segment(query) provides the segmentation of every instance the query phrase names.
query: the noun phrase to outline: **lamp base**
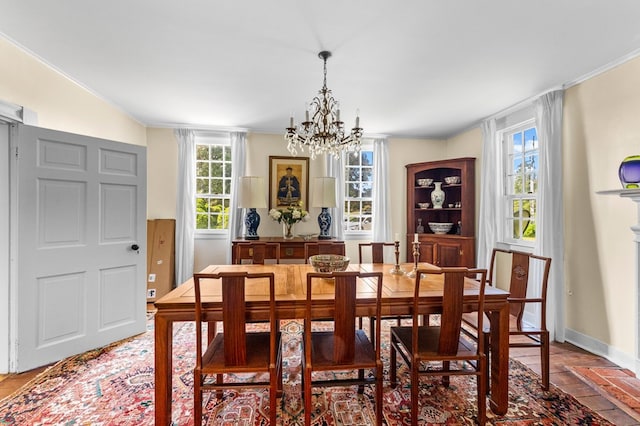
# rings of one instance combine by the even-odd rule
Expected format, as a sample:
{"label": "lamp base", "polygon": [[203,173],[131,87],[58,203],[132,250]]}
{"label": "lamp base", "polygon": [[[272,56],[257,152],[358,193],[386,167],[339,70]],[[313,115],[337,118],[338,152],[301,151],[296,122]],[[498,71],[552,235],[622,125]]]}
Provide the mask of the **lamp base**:
{"label": "lamp base", "polygon": [[246,214],[244,223],[245,223],[246,230],[245,239],[248,240],[258,240],[259,238],[257,231],[258,227],[260,223],[260,217],[255,208],[249,208]]}
{"label": "lamp base", "polygon": [[318,217],[318,222],[320,229],[320,233],[318,237],[319,240],[326,239],[330,239],[332,238],[329,232],[331,225],[332,219],[327,207],[322,207],[321,212]]}

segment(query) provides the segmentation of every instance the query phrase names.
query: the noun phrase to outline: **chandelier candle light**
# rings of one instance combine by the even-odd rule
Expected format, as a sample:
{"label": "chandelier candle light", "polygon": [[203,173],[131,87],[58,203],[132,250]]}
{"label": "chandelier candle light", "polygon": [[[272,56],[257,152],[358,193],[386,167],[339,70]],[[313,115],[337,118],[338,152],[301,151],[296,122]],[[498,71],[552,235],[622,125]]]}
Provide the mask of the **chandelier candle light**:
{"label": "chandelier candle light", "polygon": [[320,232],[318,239],[331,239],[330,230],[332,219],[328,209],[336,207],[336,179],[333,177],[314,177],[312,206],[322,208],[321,212],[318,217],[318,221]]}
{"label": "chandelier candle light", "polygon": [[290,153],[295,156],[306,147],[314,160],[317,154],[325,153],[332,154],[337,158],[342,151],[352,152],[360,150],[362,133],[363,129],[359,125],[359,113],[356,111],[355,127],[351,128],[351,133],[345,136],[344,122],[340,121],[340,111],[339,103],[333,98],[332,93],[327,87],[326,80],[327,69],[326,64],[327,60],[332,54],[328,51],[321,51],[318,56],[324,61],[324,78],[322,87],[305,112],[305,119],[299,127],[295,125],[293,116],[290,117],[290,124],[285,135],[285,139],[288,143],[287,147]]}
{"label": "chandelier candle light", "polygon": [[255,208],[267,208],[266,200],[264,179],[262,177],[250,176],[239,177],[238,206],[244,208],[248,209],[245,216],[245,225],[246,229],[245,240],[259,240],[257,230],[260,223],[260,217]]}

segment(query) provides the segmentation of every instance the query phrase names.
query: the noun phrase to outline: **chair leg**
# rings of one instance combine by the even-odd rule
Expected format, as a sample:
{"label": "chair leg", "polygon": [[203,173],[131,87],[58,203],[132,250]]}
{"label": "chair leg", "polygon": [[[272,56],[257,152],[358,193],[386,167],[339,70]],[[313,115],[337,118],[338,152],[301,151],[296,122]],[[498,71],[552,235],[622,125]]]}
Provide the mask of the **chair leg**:
{"label": "chair leg", "polygon": [[376,369],[376,426],[382,426],[383,410],[383,367],[381,361]]}
{"label": "chair leg", "polygon": [[201,377],[199,373],[195,373],[194,376],[194,426],[200,426],[202,423],[202,391],[200,385]]}
{"label": "chair leg", "polygon": [[419,397],[419,388],[420,386],[418,369],[420,368],[419,363],[412,361],[410,366],[411,372],[411,420],[412,418],[411,425],[418,425],[418,421],[419,403],[418,399]]}
{"label": "chair leg", "polygon": [[485,381],[486,385],[485,389],[488,396],[490,393],[490,356],[491,352],[490,343],[490,333],[482,331],[477,331],[483,335],[478,337],[484,339],[484,348],[486,359],[486,368],[484,369]]}
{"label": "chair leg", "polygon": [[549,340],[549,333],[547,332],[540,335],[541,343],[541,365],[542,387],[545,391],[549,389],[549,373],[550,365]]}
{"label": "chair leg", "polygon": [[477,376],[477,388],[478,410],[478,424],[482,426],[486,423],[486,405],[487,383],[486,378],[487,364],[487,360],[486,356],[478,360],[478,367],[481,373]]}
{"label": "chair leg", "polygon": [[312,386],[311,385],[311,373],[306,367],[303,376],[303,390],[304,406],[305,426],[311,425],[311,414],[312,406],[311,401],[312,395],[311,390]]}
{"label": "chair leg", "polygon": [[369,317],[370,333],[370,339],[372,343],[372,345],[375,345],[375,336],[376,336],[375,332],[376,322],[376,318],[374,317]]}
{"label": "chair leg", "polygon": [[270,424],[275,425],[277,421],[277,403],[279,384],[279,377],[278,369],[277,365],[275,369],[271,369],[270,374],[270,386],[269,390],[270,406]]}
{"label": "chair leg", "polygon": [[[448,375],[444,375],[442,379],[443,386],[444,386],[448,388],[450,385],[450,376]],[[443,361],[443,371],[450,371],[450,361]]]}
{"label": "chair leg", "polygon": [[[223,374],[217,374],[216,377],[216,383],[219,384],[223,384]],[[216,391],[216,396],[218,399],[222,399],[223,397],[223,390],[221,389]]]}
{"label": "chair leg", "polygon": [[391,338],[390,353],[390,369],[389,373],[390,379],[390,388],[396,388],[397,384],[397,379],[396,375],[397,367],[396,363],[397,359],[396,349],[394,345],[394,337],[392,334]]}

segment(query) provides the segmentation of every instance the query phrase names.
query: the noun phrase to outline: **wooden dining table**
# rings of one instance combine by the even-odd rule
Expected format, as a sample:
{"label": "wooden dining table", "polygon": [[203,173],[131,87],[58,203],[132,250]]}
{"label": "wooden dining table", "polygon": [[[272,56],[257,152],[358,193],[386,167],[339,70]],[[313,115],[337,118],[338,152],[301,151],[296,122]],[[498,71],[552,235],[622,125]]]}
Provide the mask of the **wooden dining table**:
{"label": "wooden dining table", "polygon": [[[193,321],[195,316],[193,279],[190,279],[157,301],[155,319],[155,425],[171,425],[172,393],[173,321]],[[490,407],[493,412],[499,415],[505,414],[508,407],[508,389],[509,357],[508,334],[509,314],[507,298],[510,293],[487,285],[485,295],[485,309],[491,324],[491,354]],[[306,274],[314,271],[310,264],[268,264],[264,265],[210,265],[201,272],[214,273],[229,271],[274,272],[276,284],[276,312],[279,320],[304,319],[306,295]],[[349,264],[347,271],[383,272],[382,309],[383,316],[410,315],[413,297],[413,285],[415,278],[391,273],[394,265],[386,264]],[[427,282],[421,286],[421,314],[439,314],[442,309],[443,284],[441,275],[429,275]],[[375,316],[375,288],[366,278],[358,281],[356,313],[359,317]],[[221,312],[221,293],[217,286],[202,288],[204,311],[213,331]],[[268,321],[268,294],[251,294],[246,303],[248,320]],[[331,285],[327,282],[327,286],[319,286],[317,291],[326,293],[326,297],[314,298],[312,315],[325,319],[333,301]],[[478,283],[470,278],[465,285],[465,295],[469,300],[464,309],[473,312],[478,292]],[[428,263],[420,263],[420,269],[438,268]],[[406,271],[413,269],[413,264],[403,264],[402,268]]]}

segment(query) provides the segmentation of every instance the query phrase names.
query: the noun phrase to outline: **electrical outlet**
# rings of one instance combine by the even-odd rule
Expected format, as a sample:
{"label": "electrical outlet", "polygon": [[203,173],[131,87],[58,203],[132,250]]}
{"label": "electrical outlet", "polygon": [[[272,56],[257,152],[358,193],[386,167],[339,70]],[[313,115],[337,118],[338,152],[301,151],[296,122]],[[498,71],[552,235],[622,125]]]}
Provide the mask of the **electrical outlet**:
{"label": "electrical outlet", "polygon": [[149,274],[148,278],[148,282],[150,282],[151,283],[156,281],[156,274]]}
{"label": "electrical outlet", "polygon": [[156,296],[156,289],[148,289],[147,292],[147,298],[150,299],[155,298]]}

